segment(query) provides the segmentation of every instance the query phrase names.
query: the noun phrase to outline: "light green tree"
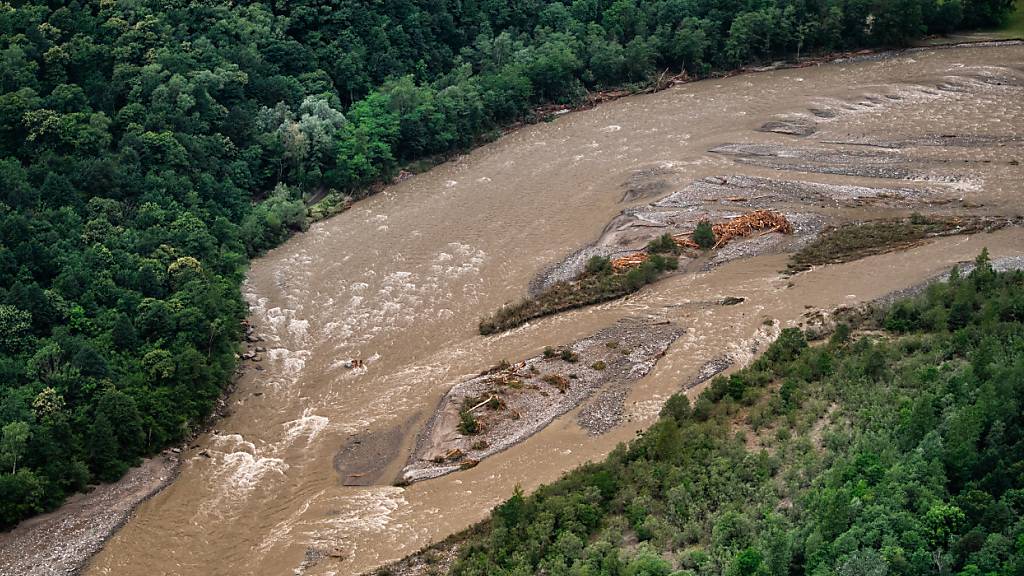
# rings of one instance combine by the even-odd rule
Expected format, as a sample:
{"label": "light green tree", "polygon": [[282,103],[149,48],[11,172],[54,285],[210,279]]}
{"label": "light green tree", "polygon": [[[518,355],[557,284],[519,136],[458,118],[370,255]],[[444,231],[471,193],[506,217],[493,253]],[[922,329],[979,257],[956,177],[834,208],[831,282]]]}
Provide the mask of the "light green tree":
{"label": "light green tree", "polygon": [[5,464],[9,463],[11,467],[11,473],[16,474],[18,461],[24,453],[30,433],[30,428],[28,423],[20,421],[15,421],[4,426],[0,438],[0,458]]}

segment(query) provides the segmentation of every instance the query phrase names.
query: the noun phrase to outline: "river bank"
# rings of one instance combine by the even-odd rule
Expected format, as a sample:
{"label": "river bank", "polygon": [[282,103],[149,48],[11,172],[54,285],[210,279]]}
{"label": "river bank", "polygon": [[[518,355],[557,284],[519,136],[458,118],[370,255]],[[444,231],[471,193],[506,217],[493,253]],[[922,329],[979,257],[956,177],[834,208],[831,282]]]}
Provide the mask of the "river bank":
{"label": "river bank", "polygon": [[[230,414],[227,404],[236,388],[237,379],[248,368],[262,370],[250,350],[240,357],[244,362],[240,364],[231,383],[225,387],[212,413],[198,430],[193,433],[181,445],[167,448],[158,454],[144,459],[115,482],[93,486],[88,491],[73,494],[58,509],[27,519],[7,532],[0,532],[0,576],[48,576],[80,574],[91,558],[100,551],[108,540],[129,521],[139,506],[173,483],[181,471],[182,461],[199,435],[211,432],[219,421]],[[244,327],[245,341],[250,344],[260,341],[252,326],[246,323]],[[204,450],[194,450],[198,454],[205,454]]]}
{"label": "river bank", "polygon": [[145,460],[141,465],[131,469],[117,482],[97,486],[87,493],[75,494],[58,510],[37,516],[20,524],[11,531],[0,533],[0,576],[45,576],[77,574],[87,560],[100,550],[109,537],[126,523],[137,506],[174,481],[180,469],[180,460],[177,454],[169,450],[162,454]]}

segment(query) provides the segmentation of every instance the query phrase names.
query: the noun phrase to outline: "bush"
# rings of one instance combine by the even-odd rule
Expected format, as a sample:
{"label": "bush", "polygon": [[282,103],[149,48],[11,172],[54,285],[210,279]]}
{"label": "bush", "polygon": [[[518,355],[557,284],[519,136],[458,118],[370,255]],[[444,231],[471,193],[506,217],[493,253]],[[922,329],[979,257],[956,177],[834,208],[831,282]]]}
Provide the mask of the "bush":
{"label": "bush", "polygon": [[652,254],[645,264],[650,263],[656,272],[661,272],[678,269],[678,259],[671,256],[666,257],[659,254]]}
{"label": "bush", "polygon": [[664,253],[671,254],[679,254],[680,250],[679,246],[675,241],[670,234],[666,233],[650,241],[646,247],[646,251],[651,254],[660,254]]}
{"label": "bush", "polygon": [[543,377],[542,381],[554,387],[563,393],[567,391],[569,387],[569,380],[565,377],[559,374],[550,374]]}
{"label": "bush", "polygon": [[692,240],[699,246],[704,249],[709,249],[713,247],[716,241],[711,222],[706,219],[701,219],[692,234]]}
{"label": "bush", "polygon": [[41,512],[44,508],[42,504],[44,489],[44,485],[34,472],[27,469],[22,469],[13,474],[0,474],[0,528],[12,527],[22,518],[35,513]]}
{"label": "bush", "polygon": [[603,275],[610,274],[612,271],[611,263],[609,258],[601,256],[592,256],[588,261],[586,265],[586,273],[592,275]]}
{"label": "bush", "polygon": [[460,422],[458,428],[459,432],[465,436],[476,434],[479,430],[479,426],[477,421],[473,414],[467,410],[462,410],[460,413]]}
{"label": "bush", "polygon": [[842,345],[849,341],[851,330],[849,325],[845,323],[836,324],[835,330],[830,339],[830,345],[835,346]]}
{"label": "bush", "polygon": [[672,395],[662,408],[660,413],[661,417],[672,417],[676,422],[681,423],[688,419],[690,415],[690,404],[686,395],[682,393]]}

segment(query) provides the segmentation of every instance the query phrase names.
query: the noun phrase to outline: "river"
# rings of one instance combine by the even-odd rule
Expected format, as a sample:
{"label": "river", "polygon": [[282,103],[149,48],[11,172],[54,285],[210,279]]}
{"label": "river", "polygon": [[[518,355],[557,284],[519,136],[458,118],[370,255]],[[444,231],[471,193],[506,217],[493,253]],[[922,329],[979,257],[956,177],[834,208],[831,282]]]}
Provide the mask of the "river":
{"label": "river", "polygon": [[[920,281],[988,246],[995,256],[1022,253],[1024,234],[1015,227],[984,236],[944,238],[904,251],[784,277],[785,255],[771,254],[730,262],[709,271],[675,275],[623,300],[546,318],[500,336],[479,337],[476,322],[501,304],[521,298],[534,275],[595,239],[624,206],[623,193],[638,176],[654,178],[665,195],[703,177],[737,175],[780,178],[778,169],[708,151],[721,144],[760,144],[833,150],[881,150],[912,174],[896,183],[869,176],[804,170],[796,176],[812,182],[937,188],[981,213],[1019,216],[1024,150],[1024,45],[927,50],[698,82],[608,103],[520,129],[455,160],[390,187],[252,262],[244,290],[266,359],[245,371],[229,404],[232,413],[182,455],[184,465],[177,481],[144,504],[86,568],[88,576],[358,574],[414,551],[482,519],[519,484],[529,490],[588,460],[598,459],[652,421],[662,402],[709,360],[728,352],[742,359],[766,317],[794,326],[806,311],[864,301]],[[626,402],[627,421],[606,434],[590,436],[565,416],[530,439],[467,470],[403,488],[389,485],[344,486],[334,468],[336,454],[354,434],[377,438],[391,478],[397,475],[419,427],[449,386],[504,359],[518,360],[588,335],[626,316],[646,314],[669,318],[687,329],[650,374],[632,387]],[[793,115],[814,121],[817,131],[806,138],[755,130],[766,121]],[[877,208],[824,207],[816,209],[836,221],[887,212]],[[705,306],[727,295],[747,298],[738,306]],[[352,358],[364,360],[364,368],[345,367]]]}

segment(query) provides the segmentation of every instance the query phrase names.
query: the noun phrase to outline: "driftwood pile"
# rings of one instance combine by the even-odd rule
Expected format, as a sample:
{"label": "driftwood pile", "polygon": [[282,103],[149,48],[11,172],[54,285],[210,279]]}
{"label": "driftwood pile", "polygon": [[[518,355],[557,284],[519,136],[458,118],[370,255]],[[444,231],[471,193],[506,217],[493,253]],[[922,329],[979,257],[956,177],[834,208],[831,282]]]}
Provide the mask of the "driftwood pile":
{"label": "driftwood pile", "polygon": [[[712,249],[718,249],[734,239],[749,236],[757,232],[764,234],[775,232],[790,235],[793,231],[793,226],[781,213],[769,210],[756,210],[721,223],[713,224],[712,228],[716,242]],[[640,265],[650,257],[646,250],[614,259],[610,262],[615,272],[622,272]],[[680,248],[689,249],[700,249],[699,245],[692,240],[692,232],[684,232],[671,237]]]}
{"label": "driftwood pile", "polygon": [[735,238],[747,236],[759,231],[763,234],[778,232],[785,234],[790,234],[794,231],[791,223],[780,213],[769,210],[757,210],[729,220],[724,223],[714,224],[712,228],[716,239],[715,250]]}
{"label": "driftwood pile", "polygon": [[644,252],[639,252],[629,255],[613,259],[612,258],[611,265],[614,272],[621,272],[640,265],[648,259],[648,253]]}

